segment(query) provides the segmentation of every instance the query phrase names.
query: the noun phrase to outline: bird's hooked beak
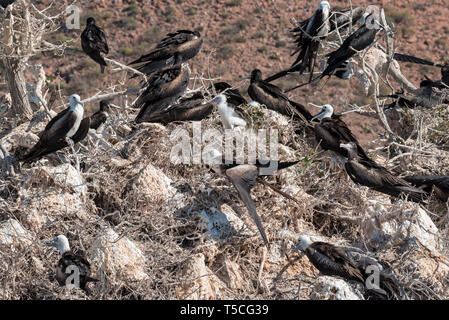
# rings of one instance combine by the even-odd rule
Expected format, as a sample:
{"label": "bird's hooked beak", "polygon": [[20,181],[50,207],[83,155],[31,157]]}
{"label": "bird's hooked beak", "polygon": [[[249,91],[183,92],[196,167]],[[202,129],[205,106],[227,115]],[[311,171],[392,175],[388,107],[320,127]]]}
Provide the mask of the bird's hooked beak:
{"label": "bird's hooked beak", "polygon": [[112,104],[111,103],[107,106],[117,109],[121,109],[121,107],[117,106],[118,105]]}
{"label": "bird's hooked beak", "polygon": [[321,117],[321,115],[323,115],[325,111],[324,110],[322,106],[319,106],[312,103],[307,103],[310,105],[317,108],[321,109],[322,111],[320,112],[311,119],[311,121],[312,121],[316,119]]}
{"label": "bird's hooked beak", "polygon": [[251,75],[247,75],[247,76],[242,77],[239,79],[240,81],[249,80],[251,79]]}

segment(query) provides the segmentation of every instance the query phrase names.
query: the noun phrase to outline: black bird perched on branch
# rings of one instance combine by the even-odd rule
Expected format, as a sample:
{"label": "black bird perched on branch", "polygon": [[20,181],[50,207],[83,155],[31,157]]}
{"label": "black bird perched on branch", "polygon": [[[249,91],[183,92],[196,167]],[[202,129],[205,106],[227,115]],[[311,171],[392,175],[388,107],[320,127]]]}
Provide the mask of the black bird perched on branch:
{"label": "black bird perched on branch", "polygon": [[267,248],[270,248],[268,239],[259,216],[257,213],[254,202],[251,196],[251,189],[256,185],[258,177],[272,175],[278,171],[292,166],[298,163],[300,161],[289,162],[267,161],[267,163],[262,163],[258,161],[254,164],[240,164],[236,163],[228,164],[223,164],[224,160],[222,155],[216,148],[203,153],[203,159],[205,164],[210,166],[216,173],[227,176],[237,190],[241,199],[245,204],[257,227]]}
{"label": "black bird perched on branch", "polygon": [[307,124],[312,118],[312,116],[308,110],[302,105],[291,100],[284,94],[280,88],[263,80],[262,79],[262,73],[258,68],[252,71],[251,75],[245,78],[249,78],[251,81],[248,91],[249,96],[255,101],[266,106],[267,108],[278,112],[288,117],[292,117],[297,120],[301,120]]}
{"label": "black bird perched on branch", "polygon": [[108,54],[109,52],[109,48],[107,42],[106,36],[102,29],[98,27],[95,23],[95,19],[90,16],[87,20],[87,24],[85,29],[81,35],[81,42],[83,51],[91,58],[100,65],[101,69],[101,73],[104,73],[104,70],[107,65],[106,61],[104,59],[101,55],[101,53]]}
{"label": "black bird perched on branch", "polygon": [[152,51],[136,60],[131,62],[129,65],[138,65],[136,69],[148,75],[163,68],[176,63],[174,55],[177,53],[183,58],[181,62],[185,62],[198,54],[201,48],[203,41],[198,31],[183,30],[179,30],[173,33],[169,33],[166,38],[162,39],[156,47]]}
{"label": "black bird perched on branch", "polygon": [[[401,285],[394,275],[384,271],[382,265],[374,259],[364,259],[370,261],[356,261],[347,249],[325,242],[312,242],[308,236],[300,236],[295,246],[296,249],[304,252],[310,261],[323,275],[340,277],[346,280],[359,282],[364,285],[367,290],[365,296],[372,298],[385,300],[386,299],[406,299],[406,295]],[[369,282],[369,278],[373,271],[377,273],[378,284]]]}
{"label": "black bird perched on branch", "polygon": [[331,76],[341,69],[344,68],[349,59],[358,53],[364,50],[374,43],[377,34],[380,28],[380,25],[374,14],[365,13],[362,18],[362,26],[348,37],[338,49],[326,55],[328,57],[327,66],[320,76],[319,76],[310,82],[297,86],[286,91],[288,92],[308,84],[317,82],[326,76]]}
{"label": "black bird perched on branch", "polygon": [[351,179],[357,184],[363,185],[377,191],[397,198],[403,195],[408,196],[408,199],[419,203],[424,201],[424,197],[427,195],[425,191],[412,187],[407,181],[393,175],[385,168],[372,161],[366,161],[360,158],[357,153],[357,145],[352,142],[345,144],[341,144],[340,147],[346,149],[348,153],[348,160],[345,165],[346,170]]}
{"label": "black bird perched on branch", "polygon": [[154,112],[166,108],[184,94],[189,83],[190,73],[188,66],[184,63],[182,63],[182,57],[179,53],[175,53],[175,65],[166,67],[163,69],[152,74],[148,80],[144,91],[138,98],[134,105],[137,108],[142,108],[135,120],[138,123],[145,122],[150,115]]}
{"label": "black bird perched on branch", "polygon": [[[332,31],[338,29],[340,33],[350,26],[354,25],[363,16],[363,10],[360,6],[353,9],[347,9],[342,12],[334,11],[330,11],[330,4],[326,1],[322,1],[312,17],[298,24],[298,26],[291,31],[295,36],[296,49],[291,55],[299,53],[295,61],[289,69],[280,72],[264,80],[270,82],[294,72],[302,74],[306,71],[310,73],[310,77],[309,82],[312,81],[315,63],[320,44]],[[344,65],[335,75],[342,79],[347,79],[350,77],[342,70],[349,65]]]}
{"label": "black bird perched on branch", "polygon": [[318,50],[320,45],[320,41],[324,39],[328,34],[331,28],[329,19],[330,11],[330,5],[328,1],[322,1],[312,16],[308,19],[302,22],[294,29],[290,31],[296,35],[295,43],[297,44],[297,49],[291,54],[294,55],[299,52],[298,56],[295,61],[289,69],[274,75],[266,79],[267,83],[273,81],[288,74],[289,73],[297,71],[302,74],[307,70],[310,74],[310,81],[313,76],[313,71]]}
{"label": "black bird perched on branch", "polygon": [[56,279],[60,286],[73,285],[79,285],[79,288],[87,292],[90,292],[86,286],[88,282],[96,282],[100,280],[90,277],[90,265],[83,252],[74,253],[70,248],[68,239],[64,235],[60,235],[51,240],[45,240],[44,242],[49,246],[57,248],[62,256],[58,262],[56,272]]}
{"label": "black bird perched on branch", "polygon": [[422,189],[429,194],[430,194],[433,190],[439,199],[444,202],[447,202],[449,198],[449,176],[440,176],[436,175],[434,176],[410,176],[403,178],[408,182],[414,186]]}
{"label": "black bird perched on branch", "polygon": [[109,116],[108,112],[112,106],[114,108],[119,108],[110,103],[110,101],[105,100],[101,100],[103,101],[100,101],[100,109],[90,117],[90,128],[96,130],[104,123],[105,123],[107,119]]}
{"label": "black bird perched on branch", "polygon": [[441,72],[442,78],[440,81],[433,81],[426,77],[427,79],[422,81],[420,85],[421,88],[430,86],[431,87],[435,87],[441,89],[449,88],[449,66],[445,62],[441,63],[437,63],[416,57],[408,55],[403,54],[395,53],[393,57],[395,60],[403,62],[409,62],[422,65],[433,66],[441,68]]}
{"label": "black bird perched on branch", "polygon": [[314,129],[315,135],[322,148],[325,150],[331,150],[343,157],[348,158],[348,151],[340,146],[343,143],[353,142],[357,147],[357,152],[359,157],[368,162],[372,161],[360,145],[357,139],[339,115],[335,115],[333,107],[329,105],[318,106],[310,103],[308,104],[321,109],[321,112],[316,115],[312,120],[319,119],[319,123],[315,124]]}
{"label": "black bird perched on branch", "polygon": [[6,9],[10,4],[14,3],[15,0],[0,0],[0,6],[1,6]]}
{"label": "black bird perched on branch", "polygon": [[40,135],[40,139],[36,145],[31,149],[29,153],[22,158],[21,161],[30,162],[37,160],[44,156],[62,149],[70,145],[72,145],[84,139],[89,130],[90,124],[90,118],[83,118],[84,112],[84,108],[78,95],[75,94],[70,97],[70,106],[55,116],[46,126],[44,130]]}

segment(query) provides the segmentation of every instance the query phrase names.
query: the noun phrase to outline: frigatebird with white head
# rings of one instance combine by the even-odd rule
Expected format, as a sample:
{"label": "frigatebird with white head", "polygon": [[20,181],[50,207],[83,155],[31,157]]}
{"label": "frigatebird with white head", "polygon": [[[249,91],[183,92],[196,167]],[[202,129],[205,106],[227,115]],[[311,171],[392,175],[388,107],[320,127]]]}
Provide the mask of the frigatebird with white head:
{"label": "frigatebird with white head", "polygon": [[[355,256],[352,249],[340,247],[330,243],[322,242],[313,242],[308,236],[300,235],[295,245],[295,249],[304,252],[312,264],[324,275],[341,277],[346,280],[358,282],[364,285],[366,289],[365,296],[369,299],[394,300],[407,298],[402,286],[391,271],[388,273],[378,261],[366,255],[362,255],[358,250],[356,255],[361,259],[356,262]],[[368,287],[367,284],[373,284],[368,280],[372,272],[367,272],[369,266],[375,267],[379,275],[377,287]]]}
{"label": "frigatebird with white head", "polygon": [[357,148],[357,152],[359,156],[366,161],[372,161],[360,145],[357,139],[339,115],[334,114],[334,110],[332,106],[328,104],[320,106],[310,103],[309,104],[322,110],[317,115],[312,118],[312,121],[316,119],[321,121],[314,126],[314,132],[317,140],[324,150],[330,150],[335,152],[343,157],[348,158],[348,151],[339,146],[343,143],[347,143],[352,142],[356,144]]}
{"label": "frigatebird with white head", "polygon": [[317,77],[313,80],[285,91],[289,92],[308,84],[317,82],[326,76],[330,77],[332,75],[343,72],[345,75],[347,67],[347,64],[350,58],[364,50],[374,43],[377,34],[382,26],[380,24],[375,14],[365,13],[362,18],[362,26],[349,36],[338,49],[326,55],[328,58],[327,65],[324,71]]}
{"label": "frigatebird with white head", "polygon": [[46,126],[44,130],[40,135],[40,139],[36,145],[31,149],[29,153],[22,158],[21,161],[30,162],[38,159],[50,153],[55,152],[69,145],[72,145],[82,140],[88,133],[90,125],[90,118],[83,119],[84,111],[83,104],[79,95],[74,94],[71,95],[69,100],[70,106],[55,116]]}
{"label": "frigatebird with white head", "polygon": [[[43,240],[49,246],[58,249],[61,256],[57,264],[56,273],[56,279],[61,286],[79,284],[79,288],[87,292],[89,292],[86,286],[88,282],[95,282],[100,281],[91,277],[90,276],[90,264],[85,256],[84,252],[80,252],[74,253],[71,249],[67,237],[63,235],[60,235],[55,238],[50,240]],[[79,278],[77,280],[76,278],[78,274]]]}
{"label": "frigatebird with white head", "polygon": [[235,111],[234,108],[228,105],[226,96],[224,94],[220,94],[214,98],[210,103],[215,103],[218,105],[218,109],[225,129],[234,129],[234,127],[244,127],[247,125],[246,121],[239,116]]}

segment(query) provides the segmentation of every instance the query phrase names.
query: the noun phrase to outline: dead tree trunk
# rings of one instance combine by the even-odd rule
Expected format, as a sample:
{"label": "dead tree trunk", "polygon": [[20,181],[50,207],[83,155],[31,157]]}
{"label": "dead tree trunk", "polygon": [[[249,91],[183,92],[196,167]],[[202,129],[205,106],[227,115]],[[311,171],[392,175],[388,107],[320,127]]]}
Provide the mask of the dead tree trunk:
{"label": "dead tree trunk", "polygon": [[23,63],[21,63],[20,59],[8,58],[4,58],[3,64],[6,74],[6,78],[12,101],[12,109],[14,114],[18,120],[31,120],[33,112],[30,105],[27,94],[26,85],[24,77],[23,68],[24,68]]}

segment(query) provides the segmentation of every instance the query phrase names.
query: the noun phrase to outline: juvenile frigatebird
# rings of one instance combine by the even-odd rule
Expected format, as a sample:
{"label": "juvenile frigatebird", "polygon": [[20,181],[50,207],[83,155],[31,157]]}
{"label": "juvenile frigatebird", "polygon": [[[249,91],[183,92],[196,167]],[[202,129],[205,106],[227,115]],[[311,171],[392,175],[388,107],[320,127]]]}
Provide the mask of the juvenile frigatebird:
{"label": "juvenile frigatebird", "polygon": [[436,175],[434,176],[410,176],[403,178],[408,182],[414,186],[422,189],[429,194],[430,194],[433,190],[439,199],[444,202],[447,202],[449,198],[449,176],[440,176]]}
{"label": "juvenile frigatebird", "polygon": [[341,144],[340,147],[346,149],[348,152],[348,160],[345,164],[346,171],[351,179],[357,184],[366,186],[374,190],[397,198],[403,195],[407,196],[409,200],[420,203],[423,202],[427,193],[410,185],[407,181],[393,175],[385,168],[372,161],[366,161],[360,158],[357,153],[357,145],[352,142],[345,144]]}
{"label": "juvenile frigatebird", "polygon": [[81,42],[83,51],[91,58],[100,65],[101,69],[101,73],[104,73],[104,69],[108,65],[101,55],[101,53],[107,54],[109,53],[109,49],[104,31],[95,24],[95,19],[90,16],[87,20],[87,24],[85,29],[81,35]]}
{"label": "juvenile frigatebird", "polygon": [[[366,296],[377,299],[398,299],[404,297],[402,286],[394,276],[384,271],[382,266],[379,262],[370,260],[369,264],[359,261],[355,261],[349,252],[342,248],[330,243],[322,242],[312,242],[310,238],[306,236],[299,236],[295,248],[305,253],[309,260],[323,275],[340,277],[346,280],[359,282],[364,285],[367,290]],[[379,283],[370,283],[369,278],[372,274],[371,269],[377,272],[377,279]]]}
{"label": "juvenile frigatebird", "polygon": [[328,104],[320,106],[309,103],[311,105],[322,110],[311,120],[320,119],[319,123],[315,124],[314,131],[316,138],[324,150],[331,150],[346,158],[348,157],[348,153],[346,149],[339,147],[343,143],[347,143],[352,142],[356,144],[358,156],[365,161],[372,161],[361,146],[357,139],[339,115],[335,115],[333,107]]}
{"label": "juvenile frigatebird", "polygon": [[146,122],[148,117],[154,112],[158,110],[162,110],[166,108],[184,94],[187,88],[189,82],[190,74],[188,66],[184,63],[182,63],[182,57],[177,53],[175,53],[175,65],[167,67],[152,74],[146,83],[146,87],[144,91],[135,102],[134,107],[141,109],[135,120],[137,123]]}
{"label": "juvenile frigatebird", "polygon": [[319,76],[310,82],[297,86],[286,91],[286,93],[310,83],[315,83],[327,76],[329,77],[338,71],[345,68],[345,63],[347,63],[350,58],[364,50],[374,43],[377,34],[380,28],[380,25],[374,14],[365,13],[362,18],[362,26],[349,36],[336,51],[334,51],[326,55],[328,57],[327,66],[320,76]]}
{"label": "juvenile frigatebird", "polygon": [[307,124],[312,118],[312,116],[308,110],[302,105],[291,100],[284,94],[280,88],[263,80],[262,79],[262,73],[258,68],[252,71],[251,75],[245,78],[249,78],[251,81],[248,91],[249,96],[255,101],[263,105],[270,109],[280,113],[288,117],[292,117],[296,120],[300,120]]}
{"label": "juvenile frigatebird", "polygon": [[198,31],[183,30],[179,30],[173,33],[170,33],[163,39],[159,43],[152,51],[136,60],[131,62],[129,65],[138,65],[136,69],[147,75],[166,67],[175,64],[175,53],[179,53],[182,58],[181,62],[185,62],[198,54],[201,48],[203,41]]}
{"label": "juvenile frigatebird", "polygon": [[79,95],[75,94],[70,96],[70,106],[55,116],[46,126],[44,130],[40,135],[40,139],[36,145],[31,149],[29,153],[22,158],[21,161],[30,162],[37,160],[46,155],[57,151],[70,145],[72,145],[84,139],[89,130],[90,124],[90,118],[83,119],[84,112],[84,108],[80,99]]}
{"label": "juvenile frigatebird", "polygon": [[[295,37],[296,49],[291,55],[299,53],[296,60],[289,69],[280,72],[264,80],[270,82],[287,75],[291,73],[297,72],[301,75],[306,71],[310,73],[310,77],[309,82],[312,81],[313,74],[318,51],[321,43],[330,33],[338,28],[340,34],[350,26],[354,25],[363,15],[363,10],[360,6],[353,9],[348,9],[341,12],[337,11],[330,11],[330,4],[326,1],[322,1],[314,13],[311,18],[299,23],[297,27],[291,30]],[[334,75],[342,79],[349,79],[351,75],[348,65],[342,65]]]}
{"label": "juvenile frigatebird", "polygon": [[312,79],[315,62],[320,43],[328,34],[331,27],[329,17],[331,8],[328,1],[321,1],[317,9],[310,18],[300,23],[299,26],[291,31],[296,36],[295,43],[297,44],[297,48],[292,55],[299,53],[295,61],[289,69],[281,72],[266,79],[267,82],[271,82],[292,72],[299,72],[299,74],[303,74],[307,70],[310,74],[310,80]]}
{"label": "juvenile frigatebird", "polygon": [[51,240],[45,240],[44,242],[49,246],[57,248],[61,255],[60,261],[59,259],[56,270],[56,279],[60,286],[77,285],[84,291],[89,292],[88,288],[86,286],[88,282],[95,282],[100,281],[91,277],[90,276],[90,265],[83,252],[74,253],[70,248],[69,242],[66,236],[60,235]]}
{"label": "juvenile frigatebird", "polygon": [[224,94],[220,94],[211,101],[211,103],[216,103],[218,106],[218,110],[222,119],[223,124],[225,129],[234,129],[234,127],[244,127],[247,125],[246,121],[239,116],[235,111],[234,108],[228,105],[226,96]]}
{"label": "juvenile frigatebird", "polygon": [[114,108],[120,108],[110,103],[110,101],[105,100],[101,100],[103,101],[100,101],[100,109],[90,117],[90,128],[96,130],[104,123],[105,123],[109,116],[108,110],[109,111],[111,107]]}
{"label": "juvenile frigatebird", "polygon": [[224,162],[222,154],[217,149],[213,149],[203,153],[203,160],[205,164],[210,166],[214,172],[224,175],[229,179],[237,190],[241,199],[245,204],[250,214],[258,229],[267,248],[270,248],[269,242],[261,221],[256,209],[254,202],[251,196],[251,189],[256,185],[258,177],[272,175],[276,172],[294,165],[299,161],[289,162],[268,161],[264,163],[258,161],[254,164],[239,164],[235,163],[229,164],[223,164]]}

